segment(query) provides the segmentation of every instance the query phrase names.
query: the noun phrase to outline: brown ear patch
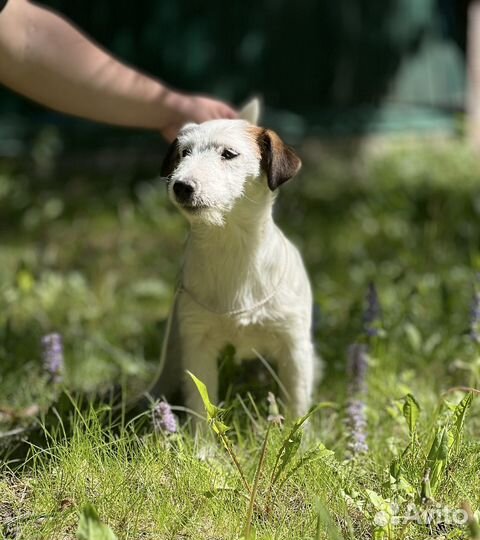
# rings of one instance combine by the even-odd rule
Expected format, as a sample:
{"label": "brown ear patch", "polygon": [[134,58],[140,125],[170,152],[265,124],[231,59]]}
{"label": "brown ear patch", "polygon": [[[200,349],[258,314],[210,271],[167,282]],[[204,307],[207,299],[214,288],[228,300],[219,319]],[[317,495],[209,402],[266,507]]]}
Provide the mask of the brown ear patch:
{"label": "brown ear patch", "polygon": [[273,191],[290,179],[301,169],[301,160],[293,150],[283,142],[277,134],[271,130],[263,129],[257,131],[257,143],[260,149],[262,170],[266,173],[269,188]]}
{"label": "brown ear patch", "polygon": [[178,139],[175,139],[170,145],[168,149],[165,157],[162,164],[160,173],[162,177],[170,177],[173,172],[178,164],[179,160]]}

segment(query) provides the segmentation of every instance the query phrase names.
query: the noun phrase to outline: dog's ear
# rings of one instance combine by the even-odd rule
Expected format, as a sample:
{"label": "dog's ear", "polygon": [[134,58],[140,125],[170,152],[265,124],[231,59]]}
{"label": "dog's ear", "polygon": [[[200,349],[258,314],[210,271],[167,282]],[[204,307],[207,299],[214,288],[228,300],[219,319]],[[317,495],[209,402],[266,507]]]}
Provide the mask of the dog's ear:
{"label": "dog's ear", "polygon": [[239,118],[247,121],[256,126],[258,123],[261,112],[261,101],[259,97],[254,97],[249,101],[240,109],[239,114]]}
{"label": "dog's ear", "polygon": [[170,177],[177,165],[179,161],[178,139],[175,139],[170,145],[168,149],[165,157],[162,164],[161,169],[161,177]]}
{"label": "dog's ear", "polygon": [[274,131],[265,129],[260,132],[257,141],[260,149],[261,157],[261,168],[266,173],[269,189],[273,191],[290,179],[301,169],[301,160],[291,148],[284,143]]}

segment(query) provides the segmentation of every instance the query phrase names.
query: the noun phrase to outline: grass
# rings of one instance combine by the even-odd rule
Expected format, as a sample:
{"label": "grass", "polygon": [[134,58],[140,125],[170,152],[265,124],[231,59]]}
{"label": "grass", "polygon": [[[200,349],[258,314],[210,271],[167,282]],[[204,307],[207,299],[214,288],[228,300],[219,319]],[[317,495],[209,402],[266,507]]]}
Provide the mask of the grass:
{"label": "grass", "polygon": [[[399,145],[375,157],[360,154],[307,160],[302,176],[283,189],[277,205],[277,220],[302,250],[311,275],[318,312],[315,339],[327,369],[317,393],[318,401],[329,403],[313,414],[308,429],[291,434],[292,424],[281,427],[269,424],[266,387],[237,373],[237,385],[226,389],[228,410],[220,419],[232,428],[225,434],[252,491],[248,493],[233,460],[213,431],[197,441],[192,437],[188,417],[179,411],[180,431],[172,436],[153,432],[150,410],[133,419],[112,411],[109,390],[114,383],[134,392],[140,391],[154,374],[187,226],[166,200],[163,186],[150,173],[83,177],[78,174],[52,175],[48,181],[20,164],[0,164],[0,445],[3,458],[0,474],[0,539],[75,539],[79,523],[95,523],[95,513],[121,539],[231,539],[247,534],[258,539],[384,539],[475,538],[475,525],[451,523],[447,517],[467,501],[475,513],[480,506],[480,405],[476,396],[463,415],[460,403],[469,393],[450,389],[460,386],[480,388],[480,357],[478,345],[470,336],[472,298],[480,263],[480,169],[477,160],[459,140],[448,143]],[[369,345],[367,388],[355,397],[366,403],[368,452],[347,460],[350,437],[346,416],[354,385],[345,366],[348,346],[360,342]],[[41,362],[41,336],[56,330],[64,338],[66,369],[61,388],[49,384]],[[380,336],[366,338],[362,324],[366,292],[371,281],[376,284],[382,309]],[[384,522],[377,516],[410,515],[412,503],[421,515],[416,519]],[[439,506],[444,513],[428,526],[425,513]],[[277,481],[271,486],[278,463],[283,465]],[[18,438],[5,434],[27,428]]]}

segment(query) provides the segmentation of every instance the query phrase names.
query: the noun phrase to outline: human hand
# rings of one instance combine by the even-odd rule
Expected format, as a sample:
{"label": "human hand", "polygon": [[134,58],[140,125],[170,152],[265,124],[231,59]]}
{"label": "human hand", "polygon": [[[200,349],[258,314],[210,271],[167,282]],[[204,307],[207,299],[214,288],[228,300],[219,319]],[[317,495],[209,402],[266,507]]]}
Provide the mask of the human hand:
{"label": "human hand", "polygon": [[166,117],[160,130],[165,139],[173,142],[178,132],[186,123],[190,122],[201,123],[205,121],[216,119],[233,119],[238,117],[237,112],[227,104],[221,101],[202,96],[188,95],[172,92],[165,98],[164,105],[166,108]]}

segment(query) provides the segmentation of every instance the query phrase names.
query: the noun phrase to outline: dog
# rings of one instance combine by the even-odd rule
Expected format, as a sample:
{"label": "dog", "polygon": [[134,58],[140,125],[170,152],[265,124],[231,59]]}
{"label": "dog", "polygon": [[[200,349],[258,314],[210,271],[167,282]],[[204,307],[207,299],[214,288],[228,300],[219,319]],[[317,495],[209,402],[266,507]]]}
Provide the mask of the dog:
{"label": "dog", "polygon": [[186,373],[188,369],[206,384],[210,398],[215,404],[218,400],[218,355],[227,344],[234,345],[238,359],[251,359],[260,356],[276,361],[280,386],[284,393],[289,413],[294,416],[305,415],[312,403],[314,387],[319,378],[321,364],[315,353],[311,332],[312,294],[309,280],[299,251],[284,235],[273,220],[272,211],[278,188],[300,171],[301,159],[273,131],[255,126],[260,106],[255,100],[240,113],[240,119],[207,121],[201,124],[186,124],[170,147],[163,163],[161,174],[166,177],[169,198],[190,223],[190,231],[186,246],[180,285],[176,296],[168,348],[177,350],[169,353],[164,372],[154,393],[158,395],[172,390],[178,380],[183,378],[183,391],[187,407],[198,414],[204,410],[200,395]]}

